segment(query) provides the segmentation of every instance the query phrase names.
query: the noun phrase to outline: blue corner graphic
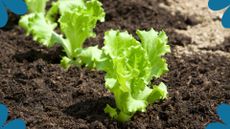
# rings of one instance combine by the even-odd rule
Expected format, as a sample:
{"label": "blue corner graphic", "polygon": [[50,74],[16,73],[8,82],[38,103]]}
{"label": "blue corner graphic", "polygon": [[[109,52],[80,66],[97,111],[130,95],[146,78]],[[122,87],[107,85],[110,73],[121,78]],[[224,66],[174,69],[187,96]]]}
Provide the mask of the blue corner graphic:
{"label": "blue corner graphic", "polygon": [[8,113],[8,109],[5,105],[1,104],[0,105],[0,129],[26,129],[26,125],[24,121],[21,119],[15,119],[8,122],[7,123]]}
{"label": "blue corner graphic", "polygon": [[208,129],[230,129],[230,105],[226,104],[222,104],[218,106],[217,109],[217,114],[218,114],[220,118],[223,123],[215,122],[208,124],[209,125],[205,128]]}
{"label": "blue corner graphic", "polygon": [[26,13],[27,11],[27,7],[26,3],[22,0],[0,0],[0,27],[4,27],[6,24],[8,20],[8,16],[7,12],[8,10],[18,15],[21,15]]}
{"label": "blue corner graphic", "polygon": [[209,0],[209,1],[208,5],[211,10],[216,11],[226,9],[222,18],[222,25],[226,28],[230,28],[230,0]]}

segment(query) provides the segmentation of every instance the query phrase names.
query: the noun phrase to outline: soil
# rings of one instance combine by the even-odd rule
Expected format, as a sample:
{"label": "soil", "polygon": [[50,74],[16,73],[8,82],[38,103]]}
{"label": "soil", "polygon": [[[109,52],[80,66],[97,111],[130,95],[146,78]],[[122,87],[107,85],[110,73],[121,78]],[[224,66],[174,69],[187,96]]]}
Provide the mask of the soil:
{"label": "soil", "polygon": [[104,73],[82,67],[83,68],[70,68],[67,72],[59,66],[60,56],[64,54],[58,45],[50,49],[40,46],[29,37],[25,36],[24,32],[17,24],[18,18],[11,19],[8,26],[0,30],[0,101],[8,106],[10,111],[10,119],[21,117],[26,121],[28,129],[125,129],[203,129],[210,121],[220,121],[215,112],[216,106],[221,103],[230,103],[230,31],[222,28],[220,23],[219,12],[213,12],[209,11],[207,5],[208,1],[192,0],[194,1],[180,0],[102,0],[102,2],[107,14],[105,23],[99,23],[95,31],[99,35],[94,39],[90,39],[86,42],[86,46],[93,45],[103,46],[103,33],[110,29],[115,29],[128,30],[130,33],[135,34],[136,29],[145,29],[154,28],[157,30],[165,30],[169,37],[169,42],[172,52],[166,56],[170,71],[161,78],[152,82],[157,83],[161,81],[167,84],[169,91],[169,95],[168,99],[149,106],[146,113],[137,113],[130,122],[124,123],[120,123],[110,119],[103,111],[106,104],[114,105],[114,101],[113,97],[104,87]]}

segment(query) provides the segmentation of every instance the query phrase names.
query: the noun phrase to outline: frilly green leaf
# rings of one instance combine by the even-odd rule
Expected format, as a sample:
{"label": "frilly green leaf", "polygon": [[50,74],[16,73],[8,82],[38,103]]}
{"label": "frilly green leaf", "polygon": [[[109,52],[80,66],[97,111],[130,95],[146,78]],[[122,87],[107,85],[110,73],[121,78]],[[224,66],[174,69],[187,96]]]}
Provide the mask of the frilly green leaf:
{"label": "frilly green leaf", "polygon": [[29,14],[22,17],[19,22],[19,25],[26,31],[27,35],[31,34],[32,35],[34,40],[37,41],[43,45],[49,47],[53,46],[53,45],[55,41],[53,38],[53,35],[54,31],[53,31],[57,25],[56,24],[48,23],[50,22],[46,20],[43,13],[31,13],[33,14]]}
{"label": "frilly green leaf", "polygon": [[137,31],[138,34],[141,40],[141,42],[138,41],[132,36],[126,32],[121,32],[114,30],[109,31],[105,33],[105,38],[104,44],[106,45],[102,48],[103,52],[103,58],[106,58],[105,62],[108,62],[103,69],[106,73],[105,79],[106,83],[106,88],[114,94],[117,109],[110,110],[106,110],[107,113],[112,114],[116,111],[117,117],[112,116],[119,121],[124,122],[130,120],[136,111],[145,112],[148,105],[162,99],[165,99],[167,96],[167,90],[166,86],[162,82],[159,86],[149,87],[148,85],[153,78],[160,77],[164,72],[168,70],[165,60],[161,57],[170,51],[169,47],[167,44],[167,37],[164,32],[158,33],[152,29],[149,31]]}
{"label": "frilly green leaf", "polygon": [[32,13],[45,13],[45,10],[46,4],[48,0],[25,0],[26,3],[28,7],[29,12]]}

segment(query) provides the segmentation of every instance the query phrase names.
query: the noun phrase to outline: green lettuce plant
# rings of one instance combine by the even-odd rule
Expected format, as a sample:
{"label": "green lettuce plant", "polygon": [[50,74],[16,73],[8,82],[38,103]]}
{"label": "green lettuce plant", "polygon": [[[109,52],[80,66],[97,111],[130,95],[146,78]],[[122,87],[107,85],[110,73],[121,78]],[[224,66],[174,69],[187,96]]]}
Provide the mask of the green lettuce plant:
{"label": "green lettuce plant", "polygon": [[170,48],[167,44],[167,35],[163,32],[157,32],[152,29],[149,31],[144,31],[138,30],[137,33],[141,41],[138,41],[132,36],[126,32],[121,32],[112,30],[105,33],[104,47],[102,48],[101,59],[97,64],[97,68],[106,72],[105,81],[105,85],[108,90],[114,94],[116,104],[116,108],[113,108],[108,104],[104,111],[117,120],[123,122],[127,121],[138,111],[145,112],[148,105],[153,103],[159,100],[167,98],[167,89],[164,83],[160,83],[159,85],[151,85],[150,81],[154,78],[158,78],[164,73],[169,70],[168,69],[165,59],[161,57],[170,51]]}
{"label": "green lettuce plant", "polygon": [[[94,37],[96,35],[93,31],[98,21],[104,22],[105,13],[101,3],[97,0],[60,0],[56,2],[53,2],[51,7],[46,13],[45,9],[47,0],[26,0],[27,4],[29,8],[29,14],[23,16],[19,22],[19,25],[26,31],[27,35],[32,35],[34,40],[47,47],[51,47],[55,44],[60,44],[63,48],[67,56],[63,57],[61,63],[63,67],[68,68],[71,64],[80,65],[84,64],[90,67],[94,67],[94,62],[83,62],[83,60],[88,60],[88,58],[94,60],[94,55],[84,55],[88,53],[91,54],[100,51],[97,46],[87,48],[83,48],[83,45],[86,39],[90,37]],[[56,33],[58,32],[54,30],[60,30],[61,33]],[[93,50],[94,52],[89,52]]]}

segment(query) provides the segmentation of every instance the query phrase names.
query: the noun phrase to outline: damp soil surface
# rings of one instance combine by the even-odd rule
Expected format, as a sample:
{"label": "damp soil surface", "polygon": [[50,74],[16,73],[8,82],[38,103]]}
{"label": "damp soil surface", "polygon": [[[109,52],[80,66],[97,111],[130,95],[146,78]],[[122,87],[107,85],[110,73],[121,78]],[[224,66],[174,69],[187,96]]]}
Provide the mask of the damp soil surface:
{"label": "damp soil surface", "polygon": [[82,67],[83,68],[70,68],[67,72],[59,66],[60,57],[64,54],[58,45],[50,49],[40,46],[29,37],[25,36],[24,32],[17,24],[19,18],[14,18],[10,20],[8,26],[0,30],[0,102],[6,104],[9,108],[10,115],[9,119],[18,118],[23,118],[26,122],[28,129],[135,129],[203,129],[210,121],[220,121],[215,111],[218,104],[222,103],[226,103],[230,104],[230,52],[229,48],[230,40],[230,35],[229,31],[222,28],[220,23],[219,16],[216,12],[210,12],[207,7],[207,0],[202,1],[198,0],[190,1],[182,0],[102,0],[103,5],[107,14],[105,23],[99,23],[95,31],[98,36],[94,39],[89,39],[84,46],[96,45],[103,46],[103,33],[110,29],[115,29],[128,30],[130,33],[135,34],[136,29],[144,29],[153,28],[157,30],[165,30],[169,37],[169,42],[172,52],[166,56],[170,71],[158,80],[153,80],[153,83],[164,82],[168,87],[169,96],[167,100],[150,105],[145,113],[136,113],[130,122],[122,123],[112,120],[103,111],[104,107],[108,104],[114,105],[114,98],[104,87],[104,73]]}

